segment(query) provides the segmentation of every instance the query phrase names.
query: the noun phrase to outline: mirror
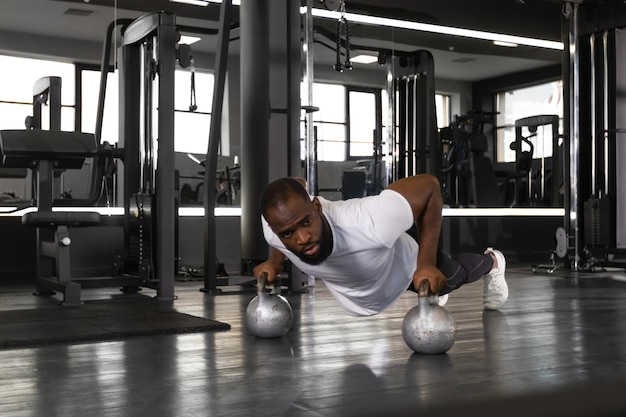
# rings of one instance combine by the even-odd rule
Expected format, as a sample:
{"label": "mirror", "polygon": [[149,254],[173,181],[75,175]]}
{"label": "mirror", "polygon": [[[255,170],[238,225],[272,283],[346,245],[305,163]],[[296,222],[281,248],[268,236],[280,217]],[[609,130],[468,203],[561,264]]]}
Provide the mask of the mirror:
{"label": "mirror", "polygon": [[[390,123],[388,84],[389,71],[385,56],[427,50],[433,55],[438,128],[450,127],[456,117],[463,118],[472,110],[495,112],[493,94],[506,88],[558,77],[562,50],[519,44],[515,47],[497,46],[491,40],[437,33],[432,30],[453,27],[492,33],[515,34],[531,39],[560,40],[560,3],[522,4],[485,1],[485,7],[476,6],[469,10],[447,10],[445,5],[432,4],[416,6],[411,2],[393,7],[378,7],[367,1],[346,2],[339,61],[344,65],[343,71],[337,71],[337,15],[316,4],[314,53],[316,88],[322,91],[329,86],[342,86],[344,120],[337,122],[338,110],[330,105],[340,101],[317,95],[326,102],[314,118],[319,143],[330,150],[318,162],[324,166],[323,173],[333,173],[331,178],[320,178],[320,188],[331,190],[331,199],[341,194],[341,174],[346,171],[366,171],[366,193],[375,192],[389,179]],[[199,7],[162,1],[118,3],[118,8],[111,2],[28,0],[6,0],[0,22],[2,49],[20,55],[83,63],[82,74],[81,130],[90,131],[96,120],[97,84],[104,37],[108,26],[114,19],[132,19],[159,8],[177,12],[177,23],[187,27],[183,34],[193,36],[193,27],[215,27],[220,12],[217,4]],[[191,45],[194,62],[193,68],[180,68],[176,75],[176,126],[188,129],[177,135],[176,165],[180,170],[180,193],[185,205],[201,205],[201,174],[203,167],[195,159],[202,161],[208,132],[198,126],[209,126],[213,65],[212,50],[215,46],[215,34],[201,33],[199,41]],[[220,204],[235,206],[239,205],[237,173],[240,155],[238,113],[240,96],[237,59],[229,65],[227,125],[224,132],[227,139],[222,144],[217,187],[222,196]],[[110,75],[107,87],[107,104],[104,112],[103,137],[115,138],[117,130],[115,113],[116,87],[115,74]],[[484,126],[488,141],[485,155],[493,161],[495,171],[511,172],[512,164],[498,161],[502,148],[491,126]],[[72,192],[79,196],[79,182],[86,176],[78,172],[75,179],[67,176],[66,185],[72,183]],[[422,22],[421,29],[390,27],[398,21]],[[371,158],[356,149],[366,149],[370,144],[374,147],[380,144],[379,156],[386,161],[379,162],[373,148]],[[237,28],[231,43],[234,57],[238,54]],[[64,113],[78,108],[73,100],[64,102]],[[31,91],[32,80],[18,83],[26,93]],[[372,117],[378,118],[370,137],[366,133]],[[21,125],[23,117],[11,116],[11,126]],[[359,56],[370,56],[375,62],[361,64]],[[361,107],[372,95],[375,99],[375,106]],[[341,149],[342,161],[325,160],[338,157],[334,149]],[[18,99],[24,109],[29,108],[28,98]],[[73,82],[64,82],[64,95],[73,86]],[[15,78],[3,71],[3,83]],[[35,65],[22,65],[18,71],[35,68]],[[10,98],[0,97],[4,110]],[[0,128],[7,128],[7,117],[3,117]],[[368,22],[363,16],[383,18]],[[351,69],[344,68],[349,54]],[[121,35],[119,29],[115,34],[117,43]],[[31,33],[24,33],[25,28],[34,28]],[[362,120],[356,115],[367,113]]]}

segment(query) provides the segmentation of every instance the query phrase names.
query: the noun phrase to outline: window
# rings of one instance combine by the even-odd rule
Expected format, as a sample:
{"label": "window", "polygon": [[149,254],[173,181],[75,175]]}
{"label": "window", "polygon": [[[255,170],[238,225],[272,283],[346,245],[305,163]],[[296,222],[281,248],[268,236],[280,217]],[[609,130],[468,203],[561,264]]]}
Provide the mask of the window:
{"label": "window", "polygon": [[[86,133],[95,133],[98,101],[101,75],[99,70],[83,70],[81,73],[82,104],[81,109],[81,130]],[[117,72],[108,73],[107,80],[104,113],[102,123],[101,141],[113,144],[117,143],[119,134],[118,129],[119,122],[118,117],[118,77]]]}
{"label": "window", "polygon": [[[376,127],[376,113],[378,96],[375,89],[356,89],[334,84],[313,83],[313,105],[321,109],[313,114],[313,118],[317,141],[317,160],[324,161],[343,161],[353,158],[364,158],[373,156],[374,131]],[[306,151],[304,141],[301,142],[301,156],[303,160]],[[303,121],[301,125],[301,132],[305,136],[306,128]]]}
{"label": "window", "polygon": [[377,128],[376,124],[377,104],[377,95],[372,91],[349,91],[348,100],[349,98],[349,127],[350,131],[349,152],[349,157],[372,157],[374,150],[374,135]]}
{"label": "window", "polygon": [[[75,131],[75,65],[53,61],[21,58],[0,55],[0,80],[4,80],[0,86],[0,129],[25,129],[25,117],[32,115],[32,90],[34,83],[42,77],[57,76],[62,78],[61,99],[62,104],[61,125],[62,130]],[[180,152],[206,154],[208,144],[214,75],[196,71],[195,76],[196,100],[197,110],[189,111],[191,96],[191,76],[189,70],[177,70],[175,76],[176,87],[175,94],[175,151]],[[81,132],[95,133],[100,80],[100,71],[85,68],[80,71],[81,93],[81,121]],[[118,143],[118,73],[108,73],[101,140],[111,143]],[[47,112],[45,107],[42,112],[42,128],[48,128]]]}
{"label": "window", "polygon": [[[191,74],[189,70],[177,70],[175,74],[175,152],[207,154],[211,118],[214,78],[213,74],[195,72],[195,103],[198,108],[192,111],[190,107],[192,103]],[[228,97],[227,89],[223,96]],[[222,155],[225,150],[222,146]]]}
{"label": "window", "polygon": [[[451,108],[451,104],[452,100],[450,95],[440,94],[436,94],[435,97],[437,124],[438,129],[449,126],[450,124],[452,111]],[[389,123],[389,98],[386,90],[382,90],[382,121],[384,127]],[[398,98],[396,94],[396,101]]]}
{"label": "window", "polygon": [[[62,81],[61,96],[61,129],[67,131],[73,131],[75,112],[74,106],[75,86],[75,81],[74,65],[65,63],[7,56],[0,56],[0,114],[0,129],[25,129],[25,118],[32,115],[33,109],[33,86],[36,81],[44,77],[53,76],[61,77]],[[42,127],[47,128],[49,124],[47,105],[42,110]]]}
{"label": "window", "polygon": [[451,98],[449,95],[437,94],[436,93],[435,98],[437,125],[438,129],[449,126],[450,125],[451,105]]}
{"label": "window", "polygon": [[[175,152],[206,154],[208,145],[214,78],[212,74],[195,72],[195,103],[197,107],[194,111],[190,110],[192,94],[191,89],[191,73],[187,70],[177,70],[175,74]],[[96,116],[100,79],[100,70],[82,70],[82,131],[91,133],[95,133]],[[117,143],[118,133],[118,75],[117,72],[108,75],[101,141],[112,143]]]}
{"label": "window", "polygon": [[[317,160],[324,161],[342,161],[372,157],[374,150],[374,133],[376,128],[378,105],[381,110],[383,127],[388,124],[389,110],[387,91],[383,89],[359,88],[333,84],[313,83],[313,105],[321,109],[313,114],[314,125],[317,137]],[[437,94],[435,99],[437,111],[437,119],[438,127],[448,126],[450,122],[450,96]],[[301,139],[301,158],[305,159],[306,150],[304,139]],[[307,134],[304,119],[301,124],[301,133],[303,137]],[[383,133],[383,141],[387,140]]]}
{"label": "window", "polygon": [[341,161],[346,160],[346,145],[347,139],[346,116],[346,91],[345,86],[329,84],[314,83],[313,88],[313,105],[319,108],[319,111],[313,113],[314,124],[317,136],[317,159],[325,161]]}
{"label": "window", "polygon": [[[515,162],[515,150],[510,149],[510,145],[515,139],[515,121],[525,117],[540,115],[558,115],[562,123],[563,112],[562,93],[562,81],[556,81],[529,87],[501,92],[496,95],[497,127],[497,162]],[[535,136],[529,139],[534,145],[533,158],[552,157],[552,133],[548,125],[545,129],[540,128]],[[523,136],[529,132],[522,132]]]}

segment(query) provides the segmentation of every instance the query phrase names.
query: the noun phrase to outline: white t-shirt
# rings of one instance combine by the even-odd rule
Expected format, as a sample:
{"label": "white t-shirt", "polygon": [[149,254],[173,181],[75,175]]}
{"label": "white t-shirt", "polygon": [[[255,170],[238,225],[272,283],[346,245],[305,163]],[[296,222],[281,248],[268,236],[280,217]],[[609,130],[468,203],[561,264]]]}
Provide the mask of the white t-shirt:
{"label": "white t-shirt", "polygon": [[302,261],[282,244],[278,236],[274,234],[262,216],[263,231],[268,244],[284,253],[288,259],[303,272],[323,280],[330,291],[347,313],[356,316],[374,315],[382,311],[400,297],[408,288],[417,264],[418,245],[412,237],[405,233],[414,223],[412,210],[406,198],[395,191],[387,189],[375,196],[343,201],[330,201],[318,197],[322,207],[322,213],[327,219],[333,234],[333,249],[331,255],[318,265],[311,265]]}

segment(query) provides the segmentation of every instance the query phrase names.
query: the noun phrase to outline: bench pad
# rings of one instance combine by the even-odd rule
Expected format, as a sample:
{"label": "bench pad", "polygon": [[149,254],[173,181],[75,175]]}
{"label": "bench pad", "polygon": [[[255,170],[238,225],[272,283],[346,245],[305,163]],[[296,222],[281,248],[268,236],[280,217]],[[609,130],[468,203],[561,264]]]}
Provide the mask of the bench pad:
{"label": "bench pad", "polygon": [[60,212],[38,211],[25,213],[22,217],[22,224],[37,227],[47,227],[54,228],[58,226],[77,227],[81,227],[94,226],[100,224],[100,214],[97,212]]}

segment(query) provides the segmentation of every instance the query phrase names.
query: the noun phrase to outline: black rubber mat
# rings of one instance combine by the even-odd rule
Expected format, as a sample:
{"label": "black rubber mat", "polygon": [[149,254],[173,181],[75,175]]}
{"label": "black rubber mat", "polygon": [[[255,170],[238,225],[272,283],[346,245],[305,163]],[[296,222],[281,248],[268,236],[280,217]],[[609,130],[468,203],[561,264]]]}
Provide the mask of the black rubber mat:
{"label": "black rubber mat", "polygon": [[152,302],[143,300],[121,301],[106,301],[89,301],[80,306],[6,311],[0,311],[0,348],[26,347],[54,343],[71,343],[120,339],[134,336],[162,334],[185,333],[230,329],[231,325],[206,318],[194,316],[176,311],[170,308],[163,308]]}

